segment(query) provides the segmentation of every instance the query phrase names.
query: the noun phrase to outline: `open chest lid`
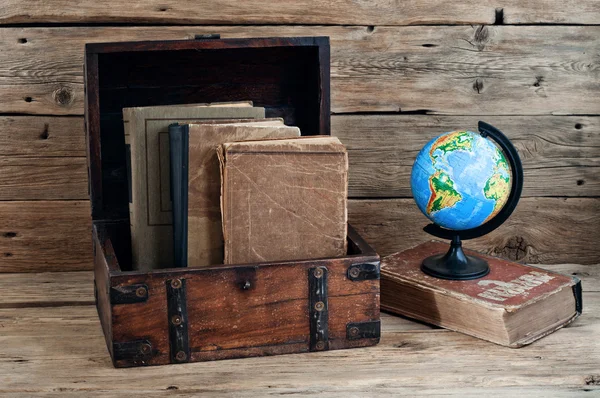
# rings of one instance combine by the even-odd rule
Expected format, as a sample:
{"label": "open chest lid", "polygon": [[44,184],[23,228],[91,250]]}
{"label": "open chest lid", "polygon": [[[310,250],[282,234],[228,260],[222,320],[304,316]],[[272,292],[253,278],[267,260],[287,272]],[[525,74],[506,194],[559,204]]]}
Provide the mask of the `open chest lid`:
{"label": "open chest lid", "polygon": [[129,217],[126,159],[122,111],[125,107],[241,101],[252,100],[255,106],[265,107],[267,117],[283,117],[286,124],[298,126],[304,135],[330,135],[330,76],[329,37],[315,37],[226,39],[203,37],[191,40],[102,43],[87,44],[85,50],[85,118],[88,150],[89,186],[93,220],[119,221]]}

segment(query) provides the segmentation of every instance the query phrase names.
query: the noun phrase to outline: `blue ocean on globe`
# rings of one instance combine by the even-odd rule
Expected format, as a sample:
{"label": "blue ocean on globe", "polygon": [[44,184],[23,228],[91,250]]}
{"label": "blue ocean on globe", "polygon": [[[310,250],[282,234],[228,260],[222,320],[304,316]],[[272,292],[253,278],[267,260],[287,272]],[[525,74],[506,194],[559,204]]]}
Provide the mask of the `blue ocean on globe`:
{"label": "blue ocean on globe", "polygon": [[443,134],[427,143],[418,154],[412,169],[411,180],[412,193],[418,207],[432,222],[447,229],[462,230],[478,227],[492,218],[499,212],[506,202],[510,193],[511,181],[510,169],[503,153],[493,142],[472,131],[456,131]]}

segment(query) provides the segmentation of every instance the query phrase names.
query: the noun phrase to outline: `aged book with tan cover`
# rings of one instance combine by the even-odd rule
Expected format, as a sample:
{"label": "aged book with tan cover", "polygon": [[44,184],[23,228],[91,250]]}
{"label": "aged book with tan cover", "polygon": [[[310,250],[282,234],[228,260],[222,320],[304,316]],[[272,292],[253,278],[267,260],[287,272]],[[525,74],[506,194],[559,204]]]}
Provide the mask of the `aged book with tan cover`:
{"label": "aged book with tan cover", "polygon": [[259,262],[322,258],[346,255],[348,162],[346,149],[336,137],[322,136],[296,139],[227,143],[220,146],[218,152],[221,164],[222,186],[221,204],[223,223],[225,264],[237,264]]}
{"label": "aged book with tan cover", "polygon": [[171,126],[169,132],[173,148],[180,144],[180,152],[187,152],[187,160],[174,153],[171,157],[171,170],[178,168],[183,171],[177,179],[174,175],[173,180],[185,181],[187,185],[174,186],[174,245],[175,266],[201,267],[223,263],[223,237],[221,223],[220,198],[220,173],[216,150],[217,146],[226,142],[280,138],[292,138],[300,136],[300,130],[296,127],[285,126],[282,118],[269,121],[225,124],[195,124]]}
{"label": "aged book with tan cover", "polygon": [[172,204],[170,198],[169,150],[168,125],[177,122],[198,121],[218,119],[251,119],[264,118],[264,108],[253,107],[251,102],[203,104],[192,104],[127,108],[123,109],[125,140],[129,162],[128,168],[130,193],[130,224],[132,239],[132,261],[134,269],[148,270],[173,266]]}
{"label": "aged book with tan cover", "polygon": [[420,270],[423,259],[434,254],[447,252],[448,244],[432,241],[384,258],[381,263],[381,308],[385,310],[513,348],[529,344],[557,330],[573,321],[582,312],[581,283],[577,278],[464,250],[467,255],[477,255],[489,262],[490,272],[487,276],[475,280],[455,281],[440,279],[427,275]]}

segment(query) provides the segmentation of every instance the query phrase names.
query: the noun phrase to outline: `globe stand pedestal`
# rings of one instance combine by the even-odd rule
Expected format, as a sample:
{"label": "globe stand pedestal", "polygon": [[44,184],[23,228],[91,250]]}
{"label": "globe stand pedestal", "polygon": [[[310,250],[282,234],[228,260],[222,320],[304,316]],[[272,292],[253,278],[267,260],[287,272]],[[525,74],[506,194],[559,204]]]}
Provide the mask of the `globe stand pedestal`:
{"label": "globe stand pedestal", "polygon": [[484,260],[478,257],[471,256],[467,256],[462,249],[462,243],[458,235],[454,235],[448,253],[431,256],[427,258],[422,262],[421,269],[424,273],[437,278],[452,280],[468,280],[480,278],[487,275],[490,271],[488,263]]}

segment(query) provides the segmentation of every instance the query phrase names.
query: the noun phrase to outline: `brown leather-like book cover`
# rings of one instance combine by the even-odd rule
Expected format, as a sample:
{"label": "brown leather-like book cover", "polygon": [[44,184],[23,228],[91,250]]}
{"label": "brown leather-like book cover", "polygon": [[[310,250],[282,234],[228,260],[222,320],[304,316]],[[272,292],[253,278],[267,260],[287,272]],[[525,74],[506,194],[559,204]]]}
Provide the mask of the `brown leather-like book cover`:
{"label": "brown leather-like book cover", "polygon": [[220,146],[218,153],[221,161],[222,191],[221,200],[225,249],[224,263],[229,264],[321,258],[342,256],[346,254],[348,163],[346,150],[337,137],[305,137],[297,139],[228,143]]}
{"label": "brown leather-like book cover", "polygon": [[489,263],[490,273],[486,276],[475,280],[455,281],[436,278],[423,273],[420,268],[423,259],[434,254],[445,253],[450,246],[445,243],[431,241],[386,257],[381,261],[381,308],[388,311],[514,348],[521,347],[549,334],[573,321],[582,312],[581,293],[581,283],[577,278],[465,250],[465,254],[480,256]]}
{"label": "brown leather-like book cover", "polygon": [[294,138],[300,136],[300,130],[296,127],[284,126],[282,118],[269,121],[232,124],[190,124],[188,128],[189,142],[188,198],[187,221],[187,266],[192,267],[200,267],[223,263],[223,236],[221,224],[220,197],[221,185],[219,163],[216,152],[217,146],[226,142],[282,138]]}

